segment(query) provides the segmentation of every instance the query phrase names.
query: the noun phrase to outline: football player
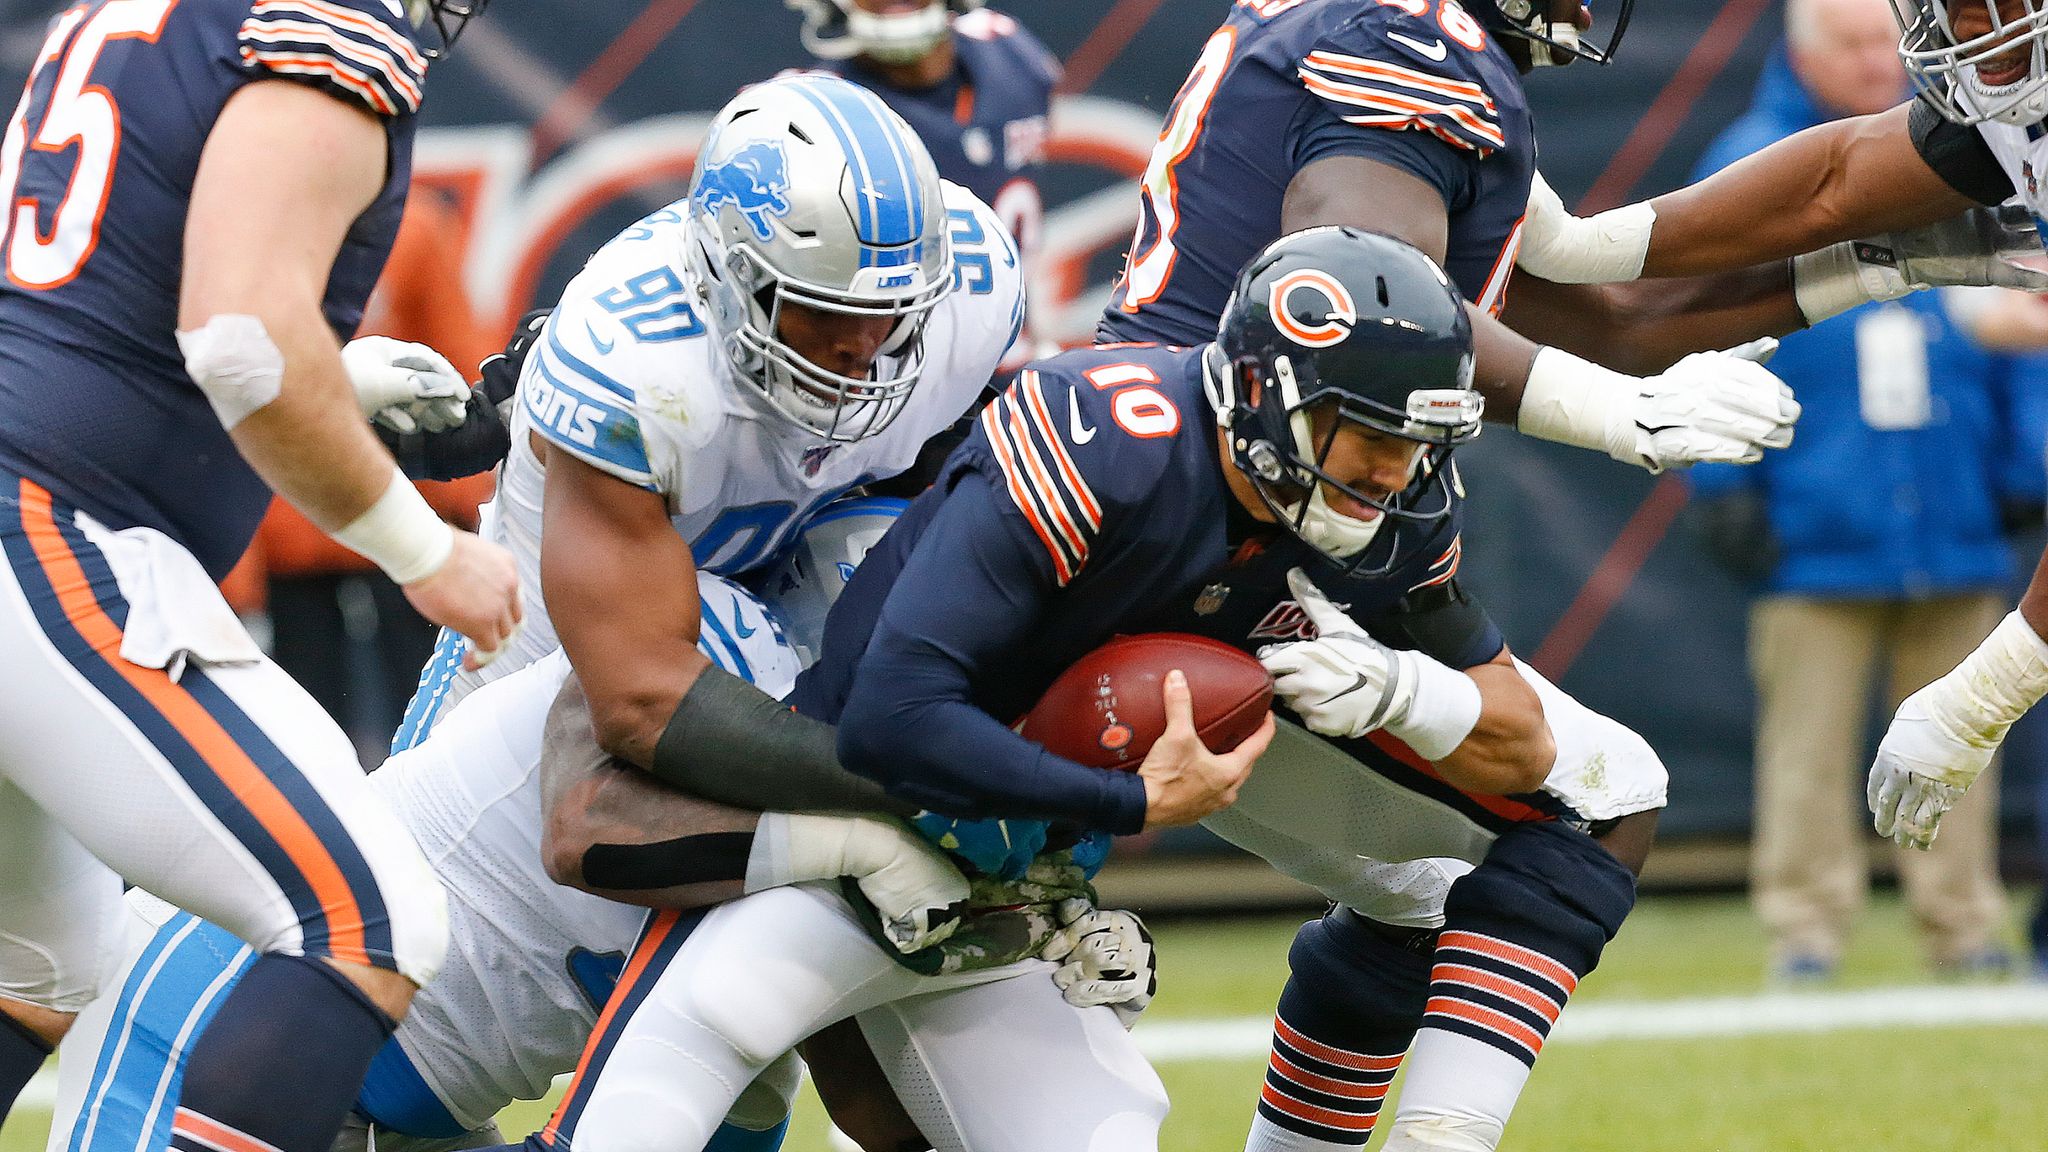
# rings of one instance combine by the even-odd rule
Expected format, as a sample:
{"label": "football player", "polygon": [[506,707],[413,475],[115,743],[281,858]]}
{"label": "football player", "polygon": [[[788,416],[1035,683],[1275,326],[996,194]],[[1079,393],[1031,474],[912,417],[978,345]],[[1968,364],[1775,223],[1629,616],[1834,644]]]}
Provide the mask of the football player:
{"label": "football player", "polygon": [[[560,652],[485,687],[419,745],[396,755],[369,778],[430,856],[436,877],[452,892],[450,957],[370,1066],[335,1150],[359,1152],[368,1147],[424,1152],[501,1143],[491,1119],[514,1099],[536,1099],[573,1066],[652,908],[677,911],[678,932],[695,919],[690,910],[775,884],[851,876],[887,920],[915,907],[965,896],[966,883],[938,852],[896,820],[814,814],[753,814],[632,787],[638,770],[591,764],[587,719],[568,732],[548,711],[569,669]],[[252,951],[224,930],[139,892],[130,895],[128,957],[60,1047],[60,1088],[50,1146],[87,1151],[164,1149],[171,1122],[165,1089],[176,1092],[193,1032],[205,1028],[223,991],[254,962]],[[711,663],[774,697],[786,693],[800,665],[773,612],[748,591],[718,576],[697,575],[706,628],[699,648]],[[717,1150],[753,1147],[780,1130],[797,1079],[793,1059],[773,1064],[735,1104],[732,1135]],[[635,876],[635,856],[675,851],[687,837],[709,837],[726,863],[664,887],[647,887]],[[571,749],[584,759],[576,776],[545,772],[543,750]],[[576,819],[543,824],[543,795]]]}
{"label": "football player", "polygon": [[[1473,305],[1478,385],[1490,416],[1536,436],[1587,447],[1654,470],[1701,460],[1755,461],[1763,449],[1788,443],[1798,407],[1774,376],[1739,356],[1696,350],[1725,344],[1720,330],[1736,318],[1761,331],[1790,331],[1798,321],[1778,273],[1732,277],[1693,292],[1610,291],[1607,299],[1530,284],[1513,293],[1512,324],[1553,341],[1542,349],[1494,319],[1506,303],[1535,165],[1535,134],[1519,73],[1613,53],[1582,41],[1580,0],[1238,0],[1200,55],[1174,102],[1142,181],[1139,223],[1122,277],[1097,329],[1100,342],[1155,340],[1187,346],[1212,337],[1233,277],[1254,252],[1283,234],[1318,225],[1351,225],[1401,237],[1438,259]],[[1598,366],[1574,351],[1627,371],[1656,373],[1640,378]],[[1618,0],[1616,41],[1633,1]]]}
{"label": "football player", "polygon": [[1580,708],[1515,664],[1490,620],[1456,585],[1462,491],[1450,453],[1481,427],[1467,312],[1444,273],[1420,251],[1378,234],[1318,227],[1271,244],[1238,278],[1218,338],[1187,349],[1153,344],[1078,350],[1027,369],[856,573],[828,621],[824,656],[792,694],[799,707],[838,723],[842,760],[910,801],[960,815],[1035,816],[1087,828],[1135,832],[1158,808],[1152,780],[1064,762],[1007,727],[1061,670],[1117,632],[1191,631],[1259,651],[1295,717],[1231,807],[1208,817],[1210,825],[1344,902],[1298,936],[1251,1149],[1353,1149],[1365,1144],[1394,1071],[1414,1042],[1410,1086],[1388,1147],[1491,1149],[1556,1015],[1634,903],[1630,867],[1663,799],[1663,769],[1636,736]]}
{"label": "football player", "polygon": [[92,0],[53,17],[0,145],[5,277],[0,283],[0,542],[7,559],[0,622],[11,677],[0,720],[0,1107],[10,1103],[96,988],[124,877],[212,917],[261,955],[194,1050],[173,1126],[179,1147],[317,1152],[328,1147],[366,1065],[446,951],[445,899],[418,847],[363,779],[343,731],[260,652],[213,586],[243,551],[274,489],[342,543],[378,562],[426,616],[469,638],[475,662],[506,644],[520,617],[516,572],[505,550],[443,524],[405,479],[353,404],[338,349],[355,327],[397,229],[428,58],[453,39],[483,0]]}
{"label": "football player", "polygon": [[[2048,158],[2048,10],[2036,0],[1893,0],[1903,32],[1900,51],[1919,98],[1882,113],[1834,121],[1794,135],[1690,187],[1580,221],[1558,215],[1550,227],[1563,238],[1542,273],[1556,278],[1596,280],[1686,275],[1788,256],[1801,310],[1811,319],[1963,277],[2040,290],[2046,285],[2034,223],[2048,207],[2034,163]],[[2048,557],[2043,558],[2018,606],[1957,669],[1903,701],[1880,746],[1867,783],[1877,831],[1911,847],[1931,846],[1941,817],[1983,771],[2012,723],[2048,692]],[[1965,209],[2010,202],[2006,210],[1928,227]]]}
{"label": "football player", "polygon": [[969,189],[992,208],[1018,244],[1028,264],[1034,254],[1042,224],[1043,208],[1037,182],[1043,167],[1052,92],[1060,77],[1060,66],[1045,46],[1013,17],[983,7],[982,0],[930,0],[909,4],[894,0],[784,0],[803,15],[802,44],[825,68],[869,88],[911,125],[925,143],[941,175]]}

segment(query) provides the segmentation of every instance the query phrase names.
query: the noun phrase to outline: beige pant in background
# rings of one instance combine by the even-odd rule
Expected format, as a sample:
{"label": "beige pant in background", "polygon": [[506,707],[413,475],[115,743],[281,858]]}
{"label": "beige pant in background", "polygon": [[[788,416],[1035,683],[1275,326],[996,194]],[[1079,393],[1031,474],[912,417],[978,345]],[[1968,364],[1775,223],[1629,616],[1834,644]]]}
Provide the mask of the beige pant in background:
{"label": "beige pant in background", "polygon": [[[1868,889],[1866,854],[1872,822],[1861,798],[1873,748],[1867,742],[1872,676],[1885,667],[1884,722],[1903,698],[1946,673],[1972,651],[2010,608],[2002,595],[1986,593],[1913,601],[1828,600],[1794,596],[1762,597],[1750,612],[1750,663],[1758,701],[1751,898],[1771,940],[1773,961],[1796,955],[1837,959]],[[1939,838],[1930,852],[1896,850],[1907,903],[1937,966],[2002,943],[2006,900],[1996,872],[1997,762],[1940,825]]]}

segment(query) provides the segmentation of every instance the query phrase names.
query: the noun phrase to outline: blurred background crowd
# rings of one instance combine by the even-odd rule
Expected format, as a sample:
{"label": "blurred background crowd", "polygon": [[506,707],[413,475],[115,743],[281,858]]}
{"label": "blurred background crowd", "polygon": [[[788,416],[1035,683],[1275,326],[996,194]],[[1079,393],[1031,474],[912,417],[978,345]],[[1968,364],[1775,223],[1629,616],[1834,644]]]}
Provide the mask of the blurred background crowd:
{"label": "blurred background crowd", "polygon": [[[1463,571],[1519,653],[1590,705],[1642,731],[1672,769],[1671,801],[1649,884],[1747,884],[1769,943],[1770,978],[1819,983],[1833,976],[1873,872],[1898,875],[1933,969],[1961,977],[2048,970],[2048,916],[2037,916],[2032,953],[2007,937],[2004,879],[2035,878],[2048,854],[2048,724],[2024,722],[2005,747],[2002,789],[1979,783],[1926,856],[1880,853],[1859,797],[1875,734],[1898,700],[1956,664],[2012,605],[2018,576],[2041,546],[2048,449],[2048,301],[1991,290],[1954,290],[1865,307],[1788,338],[1773,365],[1806,406],[1795,445],[1757,465],[1655,477],[1497,429],[1461,455],[1477,521]],[[500,347],[523,311],[548,304],[589,252],[626,224],[682,194],[709,115],[739,87],[785,68],[814,66],[794,14],[772,0],[501,0],[434,72],[406,224],[363,331],[429,343],[467,369]],[[1041,350],[1086,340],[1131,233],[1141,174],[1168,106],[1224,0],[1021,0],[961,19],[954,40],[919,60],[838,66],[879,91],[946,88],[953,121],[919,124],[947,176],[973,187],[1015,229],[1032,272],[1027,343]],[[1545,176],[1581,214],[1667,190],[1819,121],[1891,107],[1908,93],[1887,0],[1651,0],[1639,6],[1621,62],[1532,77]],[[278,504],[228,587],[285,668],[353,732],[367,767],[380,761],[432,642],[431,631],[378,571]],[[1255,900],[1208,876],[1230,849],[1196,828],[1126,850],[1199,903]],[[26,74],[51,6],[46,0],[0,0],[0,87]],[[1044,46],[1043,68],[994,75],[975,42],[1016,20]],[[469,527],[490,486],[484,476],[429,492],[444,517]]]}

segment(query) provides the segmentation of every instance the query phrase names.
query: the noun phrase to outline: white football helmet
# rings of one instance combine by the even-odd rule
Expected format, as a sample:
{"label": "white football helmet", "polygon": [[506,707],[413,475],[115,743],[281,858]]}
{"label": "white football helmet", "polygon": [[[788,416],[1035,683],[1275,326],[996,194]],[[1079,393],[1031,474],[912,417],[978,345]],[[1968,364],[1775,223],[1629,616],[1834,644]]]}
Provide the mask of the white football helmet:
{"label": "white football helmet", "polygon": [[947,35],[952,17],[981,7],[984,0],[933,0],[916,9],[878,13],[861,10],[853,0],[785,0],[786,5],[804,15],[801,42],[814,57],[836,61],[864,55],[882,63],[911,63],[925,56]]}
{"label": "white football helmet", "polygon": [[807,667],[822,654],[827,616],[861,562],[907,508],[907,501],[890,497],[844,496],[828,504],[810,520],[779,562],[758,582],[764,601],[774,609],[784,626],[788,639]]}
{"label": "white football helmet", "polygon": [[[945,208],[937,170],[915,132],[868,90],[823,73],[801,73],[746,88],[719,113],[700,152],[688,202],[696,240],[689,254],[721,345],[741,378],[757,387],[776,411],[824,439],[846,443],[877,434],[902,410],[923,370],[923,325],[954,279]],[[826,312],[897,319],[866,379],[840,375],[802,356],[779,336],[782,308],[791,302]]]}
{"label": "white football helmet", "polygon": [[[2014,19],[2001,18],[1999,0],[1892,0],[1892,8],[1902,32],[1899,54],[1918,93],[1946,118],[1964,126],[1990,121],[2029,127],[2048,119],[2048,0],[2005,0],[2021,9]],[[1978,74],[1984,65],[2015,50],[2026,53],[2027,69],[2017,80],[1995,86],[1984,83]],[[1988,17],[1988,32],[1960,41],[1954,31],[1953,10],[1979,5]]]}

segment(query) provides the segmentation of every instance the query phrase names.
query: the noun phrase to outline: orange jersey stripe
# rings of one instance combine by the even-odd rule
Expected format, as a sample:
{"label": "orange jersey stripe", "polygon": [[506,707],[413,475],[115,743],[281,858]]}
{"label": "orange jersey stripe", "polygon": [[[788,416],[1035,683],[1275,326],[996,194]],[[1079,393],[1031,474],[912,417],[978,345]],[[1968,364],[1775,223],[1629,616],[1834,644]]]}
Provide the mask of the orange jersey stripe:
{"label": "orange jersey stripe", "polygon": [[1504,137],[1497,127],[1483,120],[1469,108],[1453,104],[1441,104],[1376,88],[1370,88],[1329,80],[1314,73],[1304,71],[1300,73],[1307,87],[1318,94],[1353,105],[1426,116],[1437,116],[1452,121],[1495,148],[1505,147]]}
{"label": "orange jersey stripe", "polygon": [[245,45],[240,49],[244,59],[252,63],[259,63],[273,71],[292,74],[325,76],[362,96],[374,109],[384,115],[395,116],[399,112],[387,96],[373,84],[347,71],[333,57],[260,51]]}
{"label": "orange jersey stripe", "polygon": [[[243,41],[255,41],[263,44],[315,42],[329,46],[335,55],[383,77],[416,109],[424,97],[419,86],[392,63],[389,58],[335,32],[327,25],[310,22],[275,20],[259,23],[252,18],[241,30]],[[274,49],[258,48],[259,54],[267,54]]]}
{"label": "orange jersey stripe", "polygon": [[429,63],[408,39],[390,28],[351,10],[319,0],[257,0],[252,9],[252,13],[294,12],[312,15],[337,25],[355,30],[387,47],[416,72],[423,74]]}
{"label": "orange jersey stripe", "polygon": [[1488,93],[1477,84],[1450,79],[1389,62],[1379,61],[1322,51],[1309,53],[1303,62],[1307,65],[1354,77],[1392,82],[1461,99],[1477,104],[1490,114],[1498,110]]}
{"label": "orange jersey stripe", "polygon": [[1370,1132],[1376,1121],[1376,1114],[1362,1116],[1325,1109],[1287,1096],[1269,1083],[1262,1087],[1261,1097],[1264,1102],[1291,1116],[1327,1127],[1358,1132]]}
{"label": "orange jersey stripe", "polygon": [[1041,382],[1036,371],[1027,371],[1024,376],[1029,386],[1021,390],[1026,398],[1029,411],[1046,442],[1050,445],[1057,469],[1092,528],[1101,528],[1102,509],[1064,446],[1043,396]]}
{"label": "orange jersey stripe", "polygon": [[1001,398],[984,408],[980,418],[998,464],[1003,473],[1010,497],[1047,550],[1053,564],[1057,581],[1062,587],[1071,580],[1074,571],[1061,548],[1037,511],[1007,442],[1000,417],[994,412]]}
{"label": "orange jersey stripe", "polygon": [[1008,426],[1012,433],[1012,446],[1023,465],[1033,488],[1039,495],[1055,527],[1069,546],[1078,563],[1085,563],[1088,542],[1059,494],[1051,473],[1042,456],[1031,445],[1023,407],[1012,395],[1009,399]]}
{"label": "orange jersey stripe", "polygon": [[671,909],[656,912],[639,944],[628,961],[610,998],[596,1021],[564,1096],[539,1136],[542,1141],[553,1144],[565,1113],[575,1101],[596,1049],[602,1043],[620,1005],[643,976],[652,959],[675,929],[682,913]]}
{"label": "orange jersey stripe", "polygon": [[340,867],[298,811],[208,711],[162,670],[145,668],[118,658],[123,634],[93,596],[88,579],[55,522],[51,493],[25,478],[20,487],[21,515],[28,540],[68,619],[95,652],[154,706],[278,844],[301,872],[328,918],[330,954],[337,960],[370,965],[365,946],[363,914]]}
{"label": "orange jersey stripe", "polygon": [[1543,954],[1505,940],[1465,930],[1447,930],[1439,936],[1438,948],[1458,948],[1479,952],[1530,970],[1564,989],[1568,995],[1576,989],[1578,977],[1569,969]]}

